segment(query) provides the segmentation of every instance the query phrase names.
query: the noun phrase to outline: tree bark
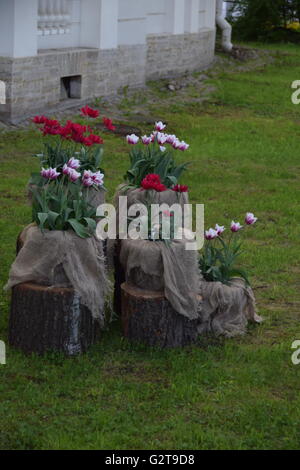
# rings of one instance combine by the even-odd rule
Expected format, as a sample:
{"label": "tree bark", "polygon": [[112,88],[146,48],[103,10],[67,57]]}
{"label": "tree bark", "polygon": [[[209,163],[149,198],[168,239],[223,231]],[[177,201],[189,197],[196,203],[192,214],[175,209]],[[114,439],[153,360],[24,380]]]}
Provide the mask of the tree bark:
{"label": "tree bark", "polygon": [[198,320],[190,320],[182,315],[178,314],[164,296],[164,292],[159,292],[142,290],[125,283],[121,285],[122,297],[122,321],[123,333],[130,341],[144,344],[150,346],[154,346],[162,348],[169,348],[182,347],[196,342],[198,334],[197,329]]}
{"label": "tree bark", "polygon": [[114,312],[121,317],[122,313],[122,295],[121,286],[125,281],[125,272],[121,264],[120,259],[121,244],[121,240],[117,239],[115,244],[114,263],[114,295],[113,304]]}
{"label": "tree bark", "polygon": [[13,289],[9,325],[9,341],[10,345],[27,353],[34,353],[42,354],[48,351],[59,351],[71,356],[85,352],[96,340],[99,330],[98,324],[87,307],[80,304],[80,298],[72,288],[51,288],[31,283],[18,284]]}

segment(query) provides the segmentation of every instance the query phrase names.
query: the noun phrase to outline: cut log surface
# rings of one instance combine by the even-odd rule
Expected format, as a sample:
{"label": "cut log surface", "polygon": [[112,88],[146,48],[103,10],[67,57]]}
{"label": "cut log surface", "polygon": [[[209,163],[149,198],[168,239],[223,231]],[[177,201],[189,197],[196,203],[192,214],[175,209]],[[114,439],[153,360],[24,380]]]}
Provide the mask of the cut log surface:
{"label": "cut log surface", "polygon": [[42,354],[48,351],[55,351],[62,352],[68,355],[73,355],[85,352],[96,340],[99,330],[98,324],[93,318],[90,311],[84,306],[80,304],[80,297],[70,288],[51,288],[31,283],[24,283],[14,287],[12,291],[12,298],[9,325],[9,341],[10,345],[27,353],[34,353]]}
{"label": "cut log surface", "polygon": [[197,329],[198,320],[191,320],[177,313],[165,297],[163,292],[141,290],[124,282],[121,287],[122,295],[122,320],[123,334],[131,341],[162,348],[169,348],[182,347],[196,342],[198,334]]}

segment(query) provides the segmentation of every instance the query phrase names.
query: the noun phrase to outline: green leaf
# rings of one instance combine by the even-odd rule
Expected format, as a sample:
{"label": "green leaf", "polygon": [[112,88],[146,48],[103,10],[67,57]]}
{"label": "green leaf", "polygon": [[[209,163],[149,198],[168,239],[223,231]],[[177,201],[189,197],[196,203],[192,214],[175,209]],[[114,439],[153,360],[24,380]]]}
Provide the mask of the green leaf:
{"label": "green leaf", "polygon": [[249,287],[250,285],[250,283],[246,272],[242,269],[233,269],[229,271],[229,275],[231,279],[235,277],[240,277],[245,280],[246,283]]}
{"label": "green leaf", "polygon": [[87,227],[82,224],[75,219],[70,219],[69,218],[68,223],[75,232],[80,238],[89,238],[91,235],[88,230]]}
{"label": "green leaf", "polygon": [[95,169],[98,169],[100,165],[102,158],[103,153],[103,149],[102,147],[98,147],[95,152],[94,157],[94,161]]}
{"label": "green leaf", "polygon": [[54,229],[55,227],[55,223],[60,214],[56,212],[50,211],[48,213],[48,221],[50,226]]}
{"label": "green leaf", "polygon": [[66,223],[68,220],[70,216],[73,211],[73,209],[68,207],[64,210],[63,221]]}
{"label": "green leaf", "polygon": [[73,200],[73,205],[75,213],[75,218],[78,220],[82,219],[81,218],[81,201],[79,200]]}
{"label": "green leaf", "polygon": [[168,180],[170,181],[172,185],[176,185],[177,183],[177,178],[173,176],[167,176],[167,180]]}
{"label": "green leaf", "polygon": [[91,234],[93,234],[95,232],[97,225],[95,220],[91,218],[86,217],[83,219],[87,224],[88,228]]}
{"label": "green leaf", "polygon": [[48,214],[46,213],[38,213],[37,216],[38,217],[39,225],[42,231],[44,229],[44,225],[46,222],[48,218]]}

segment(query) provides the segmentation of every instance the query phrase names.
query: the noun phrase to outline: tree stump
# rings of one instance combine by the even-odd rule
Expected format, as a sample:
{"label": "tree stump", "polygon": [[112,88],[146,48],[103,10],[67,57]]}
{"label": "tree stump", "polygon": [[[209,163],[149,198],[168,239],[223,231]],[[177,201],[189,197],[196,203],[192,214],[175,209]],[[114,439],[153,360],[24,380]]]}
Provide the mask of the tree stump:
{"label": "tree stump", "polygon": [[125,271],[122,266],[120,260],[121,240],[117,239],[115,245],[115,249],[113,262],[114,264],[114,295],[113,304],[114,312],[121,317],[122,313],[122,295],[121,286],[125,281]]}
{"label": "tree stump", "polygon": [[27,353],[34,353],[42,354],[48,351],[59,351],[71,356],[85,352],[96,340],[99,330],[98,324],[87,307],[80,304],[80,298],[72,288],[64,288],[43,286],[32,283],[24,283],[16,286],[12,289],[12,298],[9,325],[9,341],[10,345]]}
{"label": "tree stump", "polygon": [[198,320],[191,320],[177,313],[165,297],[163,292],[148,291],[140,289],[124,282],[121,287],[122,295],[122,324],[124,336],[133,342],[137,342],[152,346],[163,348],[171,348],[187,346],[196,342],[198,335],[197,330]]}
{"label": "tree stump", "polygon": [[[33,283],[25,283],[15,286],[12,290],[12,294],[9,324],[9,341],[10,345],[27,353],[34,353],[42,354],[48,351],[62,352],[70,356],[86,352],[91,345],[95,343],[100,331],[98,323],[93,317],[88,308],[80,304],[80,298],[71,287],[52,287],[44,286]],[[17,238],[16,251],[17,255],[26,241],[28,229],[36,224],[27,225]],[[68,282],[62,266],[58,266],[55,278],[64,284]]]}

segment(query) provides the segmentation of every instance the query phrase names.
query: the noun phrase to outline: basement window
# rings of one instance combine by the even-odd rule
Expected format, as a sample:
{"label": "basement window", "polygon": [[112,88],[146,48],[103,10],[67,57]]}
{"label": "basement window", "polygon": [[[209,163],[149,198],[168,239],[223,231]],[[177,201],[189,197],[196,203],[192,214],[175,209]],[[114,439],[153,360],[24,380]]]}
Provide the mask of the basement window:
{"label": "basement window", "polygon": [[61,100],[72,99],[80,99],[81,97],[81,78],[83,78],[79,75],[75,75],[77,76],[72,76],[62,77],[61,80],[61,97],[60,95]]}

